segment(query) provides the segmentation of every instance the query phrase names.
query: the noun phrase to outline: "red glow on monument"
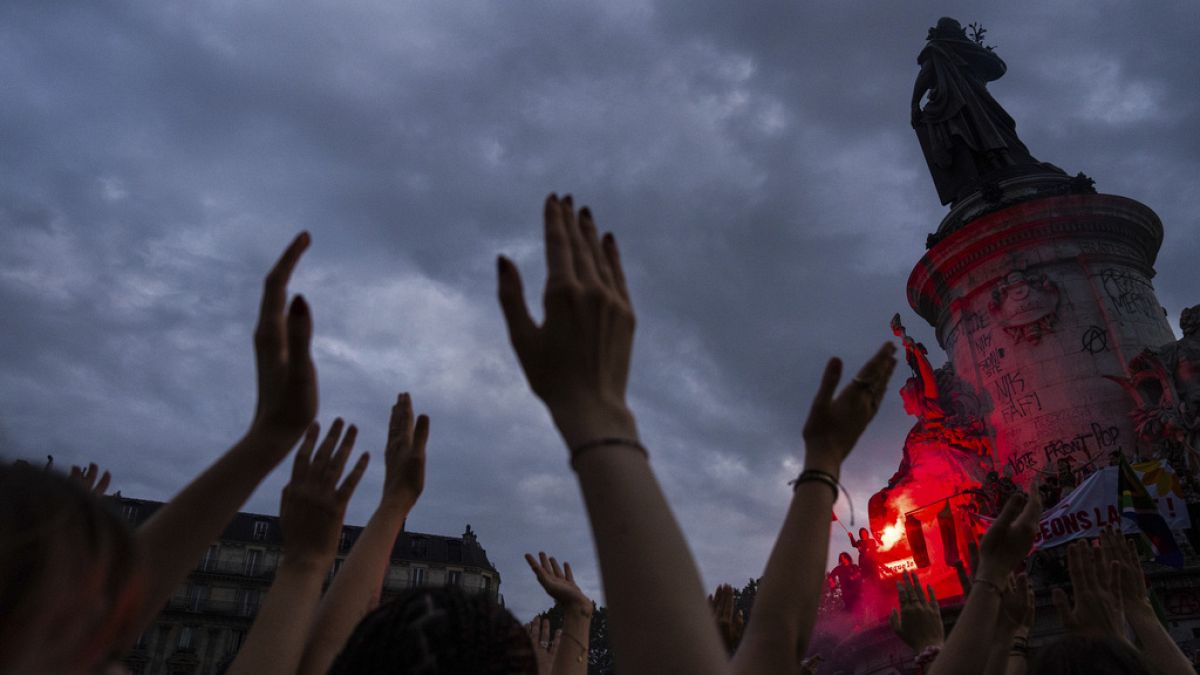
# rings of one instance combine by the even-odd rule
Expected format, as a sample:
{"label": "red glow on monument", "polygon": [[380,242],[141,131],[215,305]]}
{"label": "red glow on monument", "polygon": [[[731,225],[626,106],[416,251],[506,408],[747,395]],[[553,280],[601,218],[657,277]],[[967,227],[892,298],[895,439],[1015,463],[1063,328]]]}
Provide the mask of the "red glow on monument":
{"label": "red glow on monument", "polygon": [[889,505],[889,512],[897,513],[892,522],[882,527],[879,533],[880,553],[888,553],[905,538],[905,514],[919,506],[908,494],[898,494],[891,499]]}

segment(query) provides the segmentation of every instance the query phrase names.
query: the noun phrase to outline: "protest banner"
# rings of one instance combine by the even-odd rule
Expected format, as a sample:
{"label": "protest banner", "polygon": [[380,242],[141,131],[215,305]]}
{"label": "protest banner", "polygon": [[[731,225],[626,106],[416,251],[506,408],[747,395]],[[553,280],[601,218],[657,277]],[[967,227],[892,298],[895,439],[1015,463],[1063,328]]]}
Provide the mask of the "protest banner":
{"label": "protest banner", "polygon": [[[1107,525],[1128,534],[1140,531],[1132,519],[1121,517],[1117,499],[1118,467],[1105,467],[1089,476],[1057,504],[1043,513],[1034,545],[1035,549],[1048,548],[1061,545],[1080,538],[1095,538]],[[1159,510],[1172,531],[1191,527],[1178,477],[1162,459],[1131,465],[1151,496],[1155,498]],[[978,524],[977,529],[982,534],[994,519],[976,514],[971,514]]]}
{"label": "protest banner", "polygon": [[[1117,506],[1117,468],[1109,467],[1093,473],[1057,504],[1043,513],[1035,536],[1034,549],[1048,548],[1061,545],[1077,539],[1098,537],[1103,529],[1110,525],[1117,529],[1122,527],[1120,511]],[[976,514],[972,515],[985,532],[994,519]]]}

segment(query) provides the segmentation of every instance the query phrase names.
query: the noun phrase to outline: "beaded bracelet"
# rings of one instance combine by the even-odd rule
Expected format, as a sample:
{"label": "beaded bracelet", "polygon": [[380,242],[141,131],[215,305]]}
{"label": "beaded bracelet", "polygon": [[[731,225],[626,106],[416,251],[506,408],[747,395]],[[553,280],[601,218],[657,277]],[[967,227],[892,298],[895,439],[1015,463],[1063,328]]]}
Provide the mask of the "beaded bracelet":
{"label": "beaded bracelet", "polygon": [[636,439],[631,439],[615,437],[604,437],[598,439],[587,441],[570,448],[570,463],[573,469],[577,469],[575,465],[580,455],[585,452],[592,449],[605,446],[623,446],[634,449],[640,452],[648,459],[648,453],[644,446]]}

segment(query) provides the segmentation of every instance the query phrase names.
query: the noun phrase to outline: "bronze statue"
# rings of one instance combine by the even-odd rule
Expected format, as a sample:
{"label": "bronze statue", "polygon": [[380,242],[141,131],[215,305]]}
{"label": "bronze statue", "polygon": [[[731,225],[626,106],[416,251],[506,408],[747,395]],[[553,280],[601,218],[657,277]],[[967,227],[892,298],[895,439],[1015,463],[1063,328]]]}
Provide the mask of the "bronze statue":
{"label": "bronze statue", "polygon": [[[980,189],[984,181],[1029,173],[1062,172],[1055,167],[1039,163],[1017,136],[1014,120],[988,92],[986,83],[1000,78],[1006,73],[1006,64],[991,49],[982,44],[982,28],[974,27],[975,39],[968,38],[966,32],[956,20],[943,17],[929,32],[926,45],[917,57],[921,68],[914,85],[911,118],[942,204],[951,204]],[[919,104],[926,92],[929,98],[923,110]]]}

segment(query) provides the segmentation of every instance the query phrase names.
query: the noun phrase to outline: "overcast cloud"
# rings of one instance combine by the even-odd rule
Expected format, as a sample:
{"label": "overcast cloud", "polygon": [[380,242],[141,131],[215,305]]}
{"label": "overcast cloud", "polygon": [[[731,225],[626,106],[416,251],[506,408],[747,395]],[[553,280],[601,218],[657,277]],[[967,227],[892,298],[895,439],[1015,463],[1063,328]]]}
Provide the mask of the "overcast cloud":
{"label": "overcast cloud", "polygon": [[[656,470],[691,542],[707,586],[760,575],[802,458],[800,430],[823,363],[834,353],[856,368],[885,338],[896,310],[941,361],[930,329],[906,306],[905,280],[946,209],[940,206],[908,119],[908,101],[926,31],[942,14],[983,23],[1010,72],[991,86],[1036,158],[1094,177],[1100,191],[1138,199],[1158,211],[1167,231],[1155,286],[1174,323],[1181,307],[1200,302],[1194,266],[1200,255],[1198,4],[1146,5],[1102,0],[1016,3],[764,2],[714,0],[296,2],[156,1],[73,3],[9,0],[0,7],[0,453],[106,465],[124,495],[166,500],[233,442],[246,427],[253,405],[252,328],[261,276],[296,231],[308,229],[314,241],[291,285],[314,306],[323,423],[340,414],[361,427],[359,447],[377,455],[347,515],[349,523],[365,523],[381,489],[385,419],[396,392],[408,389],[433,422],[427,490],[408,521],[411,530],[457,535],[470,522],[503,577],[502,593],[523,620],[548,605],[520,557],[542,548],[574,563],[586,591],[600,595],[588,524],[563,449],[542,406],[528,391],[509,347],[495,298],[494,256],[502,251],[519,262],[531,294],[541,286],[540,211],[546,192],[572,192],[620,239],[639,320],[631,398]],[[892,386],[881,415],[843,470],[862,518],[868,497],[895,470],[908,421]],[[285,475],[277,470],[245,508],[274,513]]]}

